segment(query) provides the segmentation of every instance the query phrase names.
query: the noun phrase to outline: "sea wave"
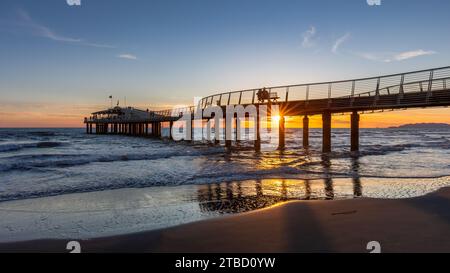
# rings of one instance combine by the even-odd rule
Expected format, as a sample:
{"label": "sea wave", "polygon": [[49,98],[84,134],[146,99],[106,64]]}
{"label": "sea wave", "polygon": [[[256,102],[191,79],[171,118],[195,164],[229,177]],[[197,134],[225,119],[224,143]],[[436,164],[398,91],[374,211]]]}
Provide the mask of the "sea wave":
{"label": "sea wave", "polygon": [[174,157],[189,156],[193,157],[202,156],[206,156],[223,153],[223,149],[216,149],[208,150],[191,151],[181,150],[177,151],[149,154],[142,153],[128,154],[116,154],[112,155],[106,154],[38,154],[20,155],[7,157],[0,159],[6,163],[0,165],[0,172],[33,170],[39,169],[52,168],[62,168],[71,167],[95,163],[102,163],[124,161],[160,160]]}
{"label": "sea wave", "polygon": [[37,142],[19,143],[14,143],[0,144],[0,152],[7,152],[18,151],[23,149],[32,148],[52,148],[61,146],[65,144],[65,143],[60,142],[42,141],[41,142]]}

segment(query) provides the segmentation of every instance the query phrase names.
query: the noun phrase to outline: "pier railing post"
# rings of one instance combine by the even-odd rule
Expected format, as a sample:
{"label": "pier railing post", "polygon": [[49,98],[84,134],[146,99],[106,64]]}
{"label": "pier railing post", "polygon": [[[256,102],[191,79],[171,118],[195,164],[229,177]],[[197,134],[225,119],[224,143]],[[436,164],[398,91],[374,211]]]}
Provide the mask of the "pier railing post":
{"label": "pier railing post", "polygon": [[323,138],[322,149],[323,153],[327,153],[331,152],[331,113],[327,111],[322,114],[323,128]]}
{"label": "pier railing post", "polygon": [[351,151],[359,151],[359,126],[360,116],[358,112],[356,111],[354,111],[351,115]]}
{"label": "pier railing post", "polygon": [[306,114],[303,119],[303,148],[305,149],[309,148],[309,118]]}

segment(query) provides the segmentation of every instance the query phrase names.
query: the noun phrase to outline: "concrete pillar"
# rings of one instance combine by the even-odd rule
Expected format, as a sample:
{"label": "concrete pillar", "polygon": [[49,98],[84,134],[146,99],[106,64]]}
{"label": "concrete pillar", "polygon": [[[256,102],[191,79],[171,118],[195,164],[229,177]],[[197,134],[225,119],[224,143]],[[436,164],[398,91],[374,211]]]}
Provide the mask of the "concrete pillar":
{"label": "concrete pillar", "polygon": [[285,117],[282,115],[280,115],[279,124],[279,149],[284,149],[285,147]]}
{"label": "concrete pillar", "polygon": [[208,142],[211,141],[211,128],[210,119],[207,119],[206,122],[206,139]]}
{"label": "concrete pillar", "polygon": [[325,112],[322,114],[323,128],[323,140],[322,149],[323,153],[327,153],[331,152],[331,113],[329,112]]}
{"label": "concrete pillar", "polygon": [[194,119],[191,119],[190,124],[191,122],[191,129],[190,133],[191,133],[190,139],[192,139],[189,141],[194,142],[195,138],[195,133],[194,129],[195,121]]}
{"label": "concrete pillar", "polygon": [[[228,126],[227,122],[223,122],[225,123],[225,144],[226,148],[230,149],[232,146],[232,134],[229,135],[230,139],[227,138],[227,133],[226,133],[229,128],[226,127]],[[232,127],[232,124],[228,124],[231,126]],[[232,130],[232,128],[230,129]]]}
{"label": "concrete pillar", "polygon": [[145,135],[148,135],[149,131],[149,125],[147,122],[145,125]]}
{"label": "concrete pillar", "polygon": [[235,138],[237,143],[238,143],[240,142],[240,138],[239,140],[241,134],[240,129],[239,119],[236,116],[235,121]]}
{"label": "concrete pillar", "polygon": [[351,151],[359,151],[359,125],[360,117],[357,111],[354,111],[351,115]]}
{"label": "concrete pillar", "polygon": [[254,142],[254,146],[256,151],[260,151],[261,150],[261,146],[260,129],[260,116],[259,107],[257,107],[257,114],[255,127],[256,133],[256,138]]}
{"label": "concrete pillar", "polygon": [[169,124],[169,139],[172,140],[173,140],[172,130],[173,126],[173,121],[170,121]]}
{"label": "concrete pillar", "polygon": [[309,119],[307,115],[305,115],[303,119],[303,148],[307,149],[309,146]]}

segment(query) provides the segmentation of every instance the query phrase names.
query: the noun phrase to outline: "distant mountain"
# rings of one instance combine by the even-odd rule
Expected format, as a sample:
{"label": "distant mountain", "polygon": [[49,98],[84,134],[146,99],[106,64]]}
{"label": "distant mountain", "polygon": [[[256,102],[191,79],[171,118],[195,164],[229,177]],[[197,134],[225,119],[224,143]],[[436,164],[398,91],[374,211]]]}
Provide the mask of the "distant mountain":
{"label": "distant mountain", "polygon": [[417,123],[415,124],[407,124],[395,127],[390,127],[388,128],[397,129],[450,129],[450,124],[442,123]]}

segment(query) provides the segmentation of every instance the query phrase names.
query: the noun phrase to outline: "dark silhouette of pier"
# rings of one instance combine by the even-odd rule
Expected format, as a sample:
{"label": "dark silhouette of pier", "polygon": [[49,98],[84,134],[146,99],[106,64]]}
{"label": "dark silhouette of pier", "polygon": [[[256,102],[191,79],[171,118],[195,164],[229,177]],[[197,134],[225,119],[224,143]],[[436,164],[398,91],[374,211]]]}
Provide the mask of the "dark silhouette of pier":
{"label": "dark silhouette of pier", "polygon": [[[303,145],[306,149],[309,145],[309,117],[315,115],[321,115],[323,134],[322,150],[326,153],[331,151],[331,126],[333,114],[350,114],[351,146],[352,151],[359,151],[359,122],[361,113],[402,109],[437,107],[446,107],[450,105],[450,66],[432,69],[352,80],[281,86],[234,91],[211,95],[202,99],[197,106],[159,111],[143,111],[138,109],[117,107],[94,113],[91,117],[85,119],[86,133],[93,133],[94,125],[96,134],[123,134],[137,136],[145,136],[162,137],[162,122],[168,122],[172,129],[173,122],[179,120],[184,114],[189,113],[193,116],[196,111],[202,112],[209,107],[213,106],[222,108],[224,120],[226,116],[226,107],[232,105],[241,105],[245,107],[251,105],[258,107],[264,105],[268,107],[268,114],[273,105],[279,106],[279,148],[285,148],[285,116],[303,116]],[[260,134],[259,111],[255,126],[256,132],[255,149],[260,149],[261,141]],[[191,136],[189,140],[193,141],[192,119],[192,123],[189,128]],[[268,95],[267,99],[261,98],[261,90]],[[232,141],[227,139],[225,143],[227,147],[231,147]],[[215,117],[211,116],[203,119],[209,120]]]}

